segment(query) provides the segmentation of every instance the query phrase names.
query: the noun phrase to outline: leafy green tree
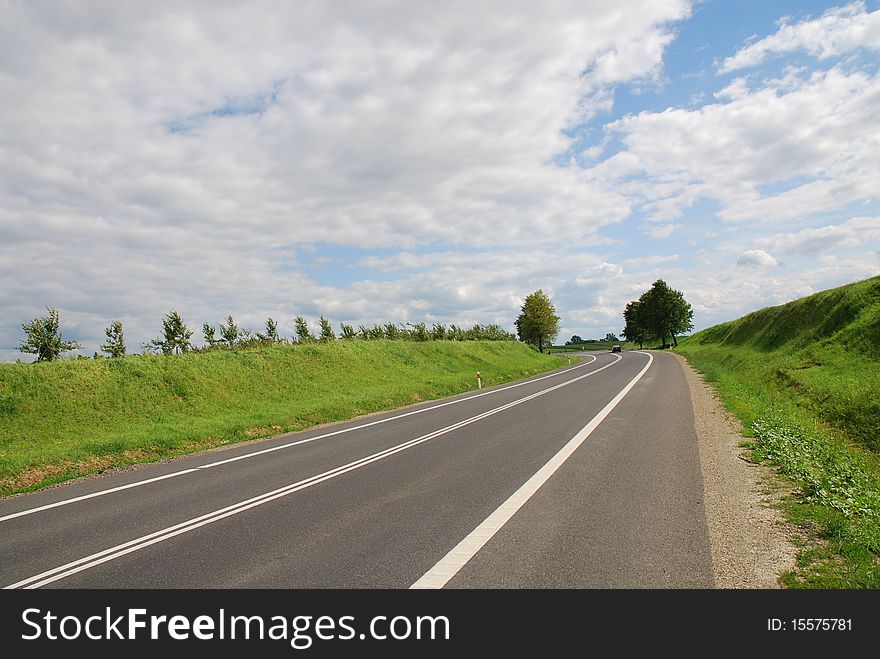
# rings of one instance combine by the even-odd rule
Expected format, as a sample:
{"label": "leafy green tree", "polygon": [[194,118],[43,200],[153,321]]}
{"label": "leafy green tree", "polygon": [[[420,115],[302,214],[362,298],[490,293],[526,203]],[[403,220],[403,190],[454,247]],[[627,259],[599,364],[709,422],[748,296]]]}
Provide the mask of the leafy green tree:
{"label": "leafy green tree", "polygon": [[319,319],[320,331],[319,341],[323,343],[334,341],[336,336],[329,321],[321,315]]}
{"label": "leafy green tree", "polygon": [[39,317],[26,324],[21,325],[27,337],[20,341],[20,351],[27,354],[35,354],[38,362],[58,360],[62,353],[81,348],[80,342],[63,339],[60,327],[60,315],[57,309],[47,307],[48,316]]}
{"label": "leafy green tree", "polygon": [[316,341],[315,337],[311,334],[306,321],[302,316],[299,316],[294,319],[295,331],[297,339],[300,343],[312,343]]}
{"label": "leafy green tree", "polygon": [[275,342],[279,342],[281,340],[278,332],[278,328],[277,323],[272,317],[268,317],[266,321],[265,330],[266,328],[266,338],[271,341]]}
{"label": "leafy green tree", "polygon": [[567,341],[567,345],[581,344],[584,342],[582,338],[578,335],[573,335],[569,341]]}
{"label": "leafy green tree", "polygon": [[640,303],[639,301],[632,301],[626,305],[624,312],[625,327],[622,332],[623,335],[628,341],[639,344],[640,350],[643,346],[644,342],[650,338],[645,321],[642,317]]}
{"label": "leafy green tree", "polygon": [[110,357],[124,357],[126,353],[126,348],[124,339],[122,322],[117,320],[112,322],[110,326],[104,330],[107,338],[106,342],[100,346],[101,350]]}
{"label": "leafy green tree", "polygon": [[693,310],[691,306],[685,299],[681,291],[670,289],[670,308],[668,322],[668,328],[672,337],[673,345],[677,347],[677,336],[682,335],[693,329]]}
{"label": "leafy green tree", "polygon": [[496,324],[491,324],[483,327],[483,334],[482,338],[486,340],[501,341],[515,341],[516,337],[515,335]]}
{"label": "leafy green tree", "polygon": [[545,345],[551,345],[558,334],[560,317],[556,313],[555,308],[550,299],[542,290],[538,290],[526,297],[521,309],[521,312],[515,323],[520,341],[536,346],[541,353]]}
{"label": "leafy green tree", "polygon": [[668,347],[667,339],[671,339],[673,345],[677,346],[677,335],[682,334],[693,328],[692,320],[693,311],[690,305],[685,301],[682,292],[672,289],[663,279],[658,279],[646,293],[640,298],[640,304],[644,305],[644,315],[648,330],[653,337],[661,340],[663,349]]}
{"label": "leafy green tree", "polygon": [[358,335],[351,324],[341,323],[341,338],[345,340],[351,340],[356,339]]}
{"label": "leafy green tree", "polygon": [[673,289],[662,279],[657,279],[649,290],[642,294],[638,301],[629,303],[624,311],[626,326],[624,332],[628,340],[642,342],[651,338],[660,340],[663,348],[667,348],[670,339],[673,346],[677,346],[677,337],[693,328],[693,310],[680,291]]}
{"label": "leafy green tree", "polygon": [[232,347],[238,341],[240,332],[230,313],[226,319],[226,324],[220,323],[220,332],[222,339],[227,345],[228,347]]}
{"label": "leafy green tree", "polygon": [[191,339],[193,332],[189,330],[176,310],[172,310],[167,314],[163,320],[163,334],[161,338],[154,339],[144,346],[148,349],[152,348],[160,350],[163,354],[170,355],[189,351],[192,347],[190,339]]}
{"label": "leafy green tree", "polygon": [[263,342],[271,342],[276,343],[281,341],[278,331],[277,322],[272,318],[268,316],[265,326],[265,333],[256,332],[256,339]]}
{"label": "leafy green tree", "polygon": [[222,341],[216,338],[216,330],[215,326],[208,323],[204,321],[202,329],[203,336],[205,341],[210,348]]}
{"label": "leafy green tree", "polygon": [[436,323],[432,326],[431,333],[431,338],[434,340],[444,340],[447,335],[447,331],[445,325]]}
{"label": "leafy green tree", "polygon": [[420,323],[410,324],[412,328],[409,332],[409,338],[415,341],[422,342],[430,340],[430,335],[425,323],[419,322]]}

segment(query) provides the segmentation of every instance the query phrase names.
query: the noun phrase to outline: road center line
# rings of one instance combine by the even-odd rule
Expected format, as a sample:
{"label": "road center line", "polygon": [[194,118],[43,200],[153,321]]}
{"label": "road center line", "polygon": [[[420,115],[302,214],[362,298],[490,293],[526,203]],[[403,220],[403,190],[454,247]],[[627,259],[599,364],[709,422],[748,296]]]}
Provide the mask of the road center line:
{"label": "road center line", "polygon": [[412,585],[409,589],[442,589],[543,485],[573,453],[629,392],[651,365],[653,358],[649,353],[638,353],[648,355],[648,363],[609,403],[537,472],[527,481],[497,509]]}
{"label": "road center line", "polygon": [[349,463],[274,490],[202,515],[93,554],[8,585],[4,589],[29,588],[38,588],[184,533],[188,532],[342,475],[456,430],[594,375],[618,363],[622,358],[615,354],[615,361],[590,372],[539,391],[487,411]]}
{"label": "road center line", "polygon": [[536,382],[587,366],[595,362],[597,357],[589,354],[592,360],[561,371],[501,387],[491,389],[484,392],[407,412],[363,424],[326,433],[313,437],[295,441],[194,467],[156,477],[133,482],[128,484],[102,490],[5,515],[0,518],[0,522],[79,502],[184,475],[281,450],[385,423],[403,418],[497,393]]}

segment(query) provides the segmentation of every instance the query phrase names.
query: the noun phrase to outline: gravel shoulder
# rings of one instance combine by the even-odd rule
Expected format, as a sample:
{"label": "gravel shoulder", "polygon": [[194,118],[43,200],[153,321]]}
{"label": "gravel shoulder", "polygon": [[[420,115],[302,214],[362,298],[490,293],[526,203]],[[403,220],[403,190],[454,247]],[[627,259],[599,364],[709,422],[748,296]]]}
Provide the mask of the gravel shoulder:
{"label": "gravel shoulder", "polygon": [[785,525],[781,512],[774,504],[780,495],[768,486],[776,477],[771,468],[748,461],[745,450],[739,444],[743,441],[742,426],[723,406],[712,389],[682,356],[674,354],[682,365],[690,389],[704,481],[704,500],[710,540],[712,564],[716,587],[724,589],[765,589],[780,588],[779,574],[794,567],[797,548],[792,541],[795,536],[794,529]]}

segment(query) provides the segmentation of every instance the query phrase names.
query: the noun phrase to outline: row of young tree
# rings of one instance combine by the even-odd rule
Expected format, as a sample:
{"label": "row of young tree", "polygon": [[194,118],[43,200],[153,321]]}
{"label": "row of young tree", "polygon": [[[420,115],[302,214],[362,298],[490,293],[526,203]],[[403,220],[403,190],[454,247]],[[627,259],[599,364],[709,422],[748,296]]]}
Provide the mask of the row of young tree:
{"label": "row of young tree", "polygon": [[[161,335],[142,346],[144,353],[173,354],[222,348],[259,346],[280,343],[325,343],[337,340],[378,340],[382,339],[420,341],[441,340],[454,340],[458,341],[485,340],[508,341],[517,337],[496,324],[483,325],[477,324],[467,329],[458,326],[435,323],[430,328],[424,323],[388,323],[368,327],[360,324],[356,329],[352,324],[341,323],[338,336],[326,318],[320,317],[318,334],[313,333],[304,317],[299,316],[294,319],[294,337],[284,338],[279,333],[277,321],[270,317],[266,320],[264,331],[256,332],[239,327],[231,315],[217,326],[204,322],[202,328],[204,345],[196,346],[193,342],[194,331],[190,329],[176,310],[172,310],[163,318]],[[20,352],[36,355],[37,361],[50,361],[60,358],[63,353],[82,348],[80,342],[63,339],[60,327],[60,317],[57,309],[47,308],[48,314],[22,326],[26,336],[20,343]],[[99,348],[106,357],[121,357],[127,354],[122,321],[115,320],[105,330],[106,340]]]}
{"label": "row of young tree", "polygon": [[144,345],[145,351],[173,354],[195,350],[208,350],[219,347],[241,347],[277,343],[324,343],[340,340],[401,340],[420,341],[443,340],[515,340],[515,336],[496,324],[484,325],[477,324],[468,329],[436,323],[429,328],[426,323],[393,323],[377,324],[370,327],[360,325],[356,328],[351,324],[341,322],[338,336],[325,316],[320,317],[318,334],[313,333],[304,317],[298,315],[294,320],[294,336],[289,339],[280,337],[277,322],[271,317],[267,318],[264,332],[252,332],[246,329],[240,329],[230,314],[219,326],[219,338],[215,326],[205,322],[202,327],[204,345],[201,349],[194,347],[191,341],[193,332],[187,328],[178,312],[173,310],[164,318],[162,336]]}
{"label": "row of young tree", "polygon": [[624,312],[625,327],[622,333],[628,341],[639,344],[640,348],[648,341],[660,340],[663,348],[669,347],[669,341],[677,347],[677,337],[693,329],[693,311],[690,304],[686,302],[682,293],[672,288],[662,279],[657,279],[649,290],[643,293],[638,300],[632,301],[626,305]]}
{"label": "row of young tree", "polygon": [[[294,319],[295,336],[288,339],[280,336],[277,322],[269,316],[261,333],[241,329],[230,314],[218,327],[206,322],[202,326],[204,345],[198,348],[192,341],[194,331],[189,329],[178,312],[173,310],[163,317],[162,335],[143,345],[143,351],[170,355],[189,351],[281,343],[324,343],[337,340],[404,340],[419,341],[442,340],[491,340],[510,341],[518,339],[542,351],[558,336],[560,319],[550,298],[541,289],[526,297],[515,323],[518,335],[511,334],[497,324],[483,325],[477,324],[468,329],[436,323],[430,328],[424,323],[389,323],[367,327],[341,323],[338,336],[326,318],[320,316],[318,333],[314,334],[302,315]],[[693,328],[693,310],[681,293],[659,278],[638,300],[628,303],[624,311],[625,327],[621,333],[626,339],[640,345],[656,339],[666,348],[669,340],[677,347],[677,337]],[[82,348],[78,342],[62,339],[58,309],[48,308],[49,315],[22,325],[27,337],[21,342],[20,351],[37,355],[37,361],[49,361],[59,358],[63,352]],[[113,321],[105,331],[106,341],[99,349],[109,357],[125,356],[126,350],[122,321]],[[605,340],[616,340],[616,336],[608,333]]]}

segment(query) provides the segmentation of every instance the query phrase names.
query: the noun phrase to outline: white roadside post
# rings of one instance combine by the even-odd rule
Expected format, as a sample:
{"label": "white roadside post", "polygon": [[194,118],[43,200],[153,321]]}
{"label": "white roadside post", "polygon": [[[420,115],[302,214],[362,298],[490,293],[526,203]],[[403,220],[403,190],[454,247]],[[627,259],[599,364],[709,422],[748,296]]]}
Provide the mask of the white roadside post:
{"label": "white roadside post", "polygon": [[482,389],[481,375],[479,371],[477,371],[477,379],[478,389]]}

